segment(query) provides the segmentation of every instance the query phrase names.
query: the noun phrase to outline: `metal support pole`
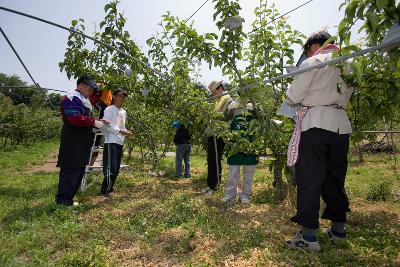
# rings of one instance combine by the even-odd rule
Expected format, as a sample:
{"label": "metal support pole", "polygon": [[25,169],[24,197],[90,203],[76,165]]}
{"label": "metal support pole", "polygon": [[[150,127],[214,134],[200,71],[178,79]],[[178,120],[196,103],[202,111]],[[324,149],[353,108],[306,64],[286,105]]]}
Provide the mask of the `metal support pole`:
{"label": "metal support pole", "polygon": [[1,27],[0,26],[0,30],[2,34],[13,51],[14,53],[17,57],[23,67],[29,76],[36,87],[44,94],[46,93],[44,91],[34,79],[28,69],[24,63],[16,50],[5,33]]}

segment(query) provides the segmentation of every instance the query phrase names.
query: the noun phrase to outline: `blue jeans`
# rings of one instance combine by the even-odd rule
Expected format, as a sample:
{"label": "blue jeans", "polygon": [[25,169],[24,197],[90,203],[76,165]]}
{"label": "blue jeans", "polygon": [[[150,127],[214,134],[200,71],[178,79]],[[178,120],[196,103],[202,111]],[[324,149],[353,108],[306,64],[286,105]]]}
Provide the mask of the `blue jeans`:
{"label": "blue jeans", "polygon": [[191,144],[180,144],[176,145],[176,160],[175,158],[176,165],[176,169],[175,176],[177,177],[181,177],[182,175],[182,158],[184,161],[185,167],[184,176],[186,177],[190,177],[190,160]]}

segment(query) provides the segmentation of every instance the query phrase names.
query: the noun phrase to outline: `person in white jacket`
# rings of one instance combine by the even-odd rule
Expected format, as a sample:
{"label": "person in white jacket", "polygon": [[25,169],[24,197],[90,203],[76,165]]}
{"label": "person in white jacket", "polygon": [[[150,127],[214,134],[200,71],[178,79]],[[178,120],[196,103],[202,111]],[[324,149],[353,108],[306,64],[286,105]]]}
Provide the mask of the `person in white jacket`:
{"label": "person in white jacket", "polygon": [[[352,132],[352,128],[346,112],[346,106],[350,99],[353,89],[348,87],[342,78],[340,69],[335,66],[325,66],[297,75],[287,93],[287,100],[289,104],[299,104],[300,106],[297,112],[296,124],[288,150],[288,166],[294,166],[297,186],[297,213],[290,219],[302,227],[293,239],[287,241],[288,246],[295,249],[299,248],[317,252],[321,249],[315,233],[319,227],[320,198],[322,198],[326,205],[321,217],[332,222],[332,227],[325,232],[332,241],[342,240],[346,238],[344,227],[346,220],[346,214],[350,211],[348,198],[344,187],[347,168],[347,155],[349,147],[349,136]],[[328,32],[322,31],[310,36],[303,48],[308,58],[300,64],[300,69],[323,63],[332,59],[334,52],[338,52],[339,48],[333,42],[326,44],[331,38]]]}
{"label": "person in white jacket", "polygon": [[125,110],[121,107],[125,101],[127,94],[123,89],[117,89],[113,92],[112,105],[104,109],[104,115],[103,119],[110,124],[102,129],[105,138],[103,156],[103,169],[104,179],[101,186],[100,194],[106,196],[113,192],[114,185],[119,172],[121,160],[123,153],[123,144],[126,137],[132,135],[130,131],[126,129],[125,124],[127,116]]}

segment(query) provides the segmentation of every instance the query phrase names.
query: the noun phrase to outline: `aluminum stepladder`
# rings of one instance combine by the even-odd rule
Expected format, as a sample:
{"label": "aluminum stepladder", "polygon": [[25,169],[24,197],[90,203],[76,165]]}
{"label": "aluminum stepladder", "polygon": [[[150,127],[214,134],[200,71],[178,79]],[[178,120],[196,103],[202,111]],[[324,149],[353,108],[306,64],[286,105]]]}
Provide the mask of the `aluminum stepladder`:
{"label": "aluminum stepladder", "polygon": [[[91,184],[90,182],[88,185],[88,175],[89,173],[98,172],[102,172],[103,168],[102,154],[104,149],[102,145],[96,146],[96,142],[97,138],[101,138],[102,139],[104,135],[99,129],[95,128],[93,130],[95,134],[94,139],[94,141],[90,151],[89,163],[85,166],[85,173],[82,180],[81,185],[81,191],[85,191]],[[96,152],[97,154],[97,158],[101,158],[101,164],[96,166],[96,162],[93,162],[93,165],[91,165],[93,157]],[[121,159],[120,169],[122,169],[129,166],[130,165],[125,165]]]}

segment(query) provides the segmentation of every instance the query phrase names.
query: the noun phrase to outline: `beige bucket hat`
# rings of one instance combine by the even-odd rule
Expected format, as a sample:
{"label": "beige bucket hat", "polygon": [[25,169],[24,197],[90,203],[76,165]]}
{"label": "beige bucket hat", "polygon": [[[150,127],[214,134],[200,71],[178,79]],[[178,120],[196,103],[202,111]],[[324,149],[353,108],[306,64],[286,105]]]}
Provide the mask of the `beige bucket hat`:
{"label": "beige bucket hat", "polygon": [[223,81],[221,80],[215,80],[211,82],[208,86],[208,88],[212,94],[220,85],[221,85]]}

